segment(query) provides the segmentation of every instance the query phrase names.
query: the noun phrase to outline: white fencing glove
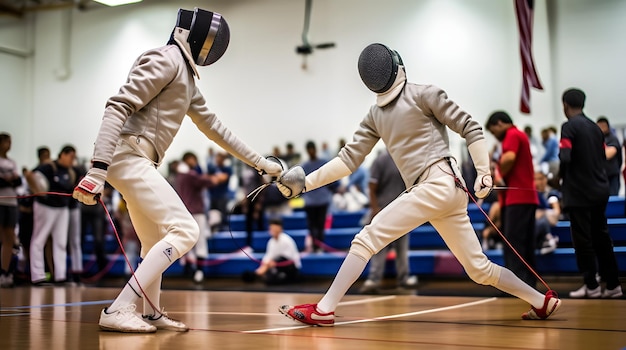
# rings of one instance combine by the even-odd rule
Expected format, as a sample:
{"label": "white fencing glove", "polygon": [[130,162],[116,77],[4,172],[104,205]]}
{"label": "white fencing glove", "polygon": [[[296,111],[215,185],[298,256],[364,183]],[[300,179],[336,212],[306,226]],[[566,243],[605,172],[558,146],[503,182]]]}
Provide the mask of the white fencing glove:
{"label": "white fencing glove", "polygon": [[255,168],[261,175],[266,174],[276,178],[280,177],[282,172],[283,172],[284,168],[283,162],[279,159],[275,157],[271,157],[268,159],[264,157],[260,157],[255,164]]}
{"label": "white fencing glove", "polygon": [[481,199],[487,197],[493,189],[493,180],[490,168],[489,154],[487,148],[486,141],[482,139],[471,143],[473,144],[468,145],[468,149],[476,170],[477,174],[476,180],[474,186],[475,196]]}
{"label": "white fencing glove", "polygon": [[344,162],[338,157],[334,158],[306,176],[306,181],[305,186],[307,191],[311,191],[318,188],[338,180],[351,174],[352,172]]}
{"label": "white fencing glove", "polygon": [[301,194],[305,191],[305,172],[301,166],[296,166],[282,173],[276,184],[278,189],[284,197],[290,199],[296,197]]}
{"label": "white fencing glove", "polygon": [[75,188],[72,197],[87,205],[95,205],[103,191],[106,178],[107,171],[99,168],[91,168]]}

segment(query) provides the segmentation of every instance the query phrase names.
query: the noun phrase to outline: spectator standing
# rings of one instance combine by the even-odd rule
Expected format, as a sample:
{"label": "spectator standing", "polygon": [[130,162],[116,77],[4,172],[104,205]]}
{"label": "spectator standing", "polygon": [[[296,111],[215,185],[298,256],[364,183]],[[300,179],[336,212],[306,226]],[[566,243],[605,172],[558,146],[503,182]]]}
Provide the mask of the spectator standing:
{"label": "spectator standing", "polygon": [[606,158],[605,167],[609,184],[609,195],[614,196],[618,196],[620,189],[620,179],[622,163],[622,149],[620,141],[612,130],[609,121],[606,117],[599,117],[596,122],[596,123],[600,128],[604,136],[605,152]]}
{"label": "spectator standing", "polygon": [[300,163],[301,159],[301,157],[300,153],[296,152],[294,146],[292,142],[288,142],[286,145],[286,150],[285,154],[280,157],[287,165],[289,167],[293,166]]}
{"label": "spectator standing", "polygon": [[[385,207],[394,200],[402,193],[406,191],[406,186],[398,169],[386,148],[379,154],[370,167],[369,180],[369,198],[370,214],[372,219]],[[370,258],[368,277],[360,291],[362,293],[378,292],[384,273],[387,254],[391,248],[395,249],[396,257],[395,255],[396,278],[398,287],[414,287],[417,283],[417,276],[410,276],[410,272],[408,255],[410,234],[405,234],[394,241]]]}
{"label": "spectator standing", "polygon": [[220,214],[220,223],[214,228],[217,230],[227,230],[227,218],[229,213],[228,208],[228,204],[230,200],[230,191],[229,184],[233,171],[231,166],[227,162],[229,163],[228,154],[221,150],[218,150],[215,154],[214,164],[207,164],[207,173],[212,177],[213,185],[208,190],[210,201],[210,210],[214,210]]}
{"label": "spectator standing", "polygon": [[[329,207],[332,201],[333,191],[338,188],[340,182],[336,181],[331,184],[304,193],[302,197],[304,200],[304,209],[306,213],[306,219],[311,241],[311,249],[315,252],[323,252],[322,244],[325,239],[325,225]],[[305,146],[309,160],[302,164],[305,174],[309,174],[318,169],[328,161],[318,157],[315,143],[312,141],[308,141]]]}
{"label": "spectator standing", "polygon": [[540,161],[540,170],[548,176],[549,185],[554,188],[558,188],[558,175],[560,159],[559,158],[559,142],[556,133],[557,132],[555,127],[551,126],[541,130],[542,145],[545,151]]}
{"label": "spectator standing", "polygon": [[331,159],[335,156],[334,155],[330,149],[328,142],[324,141],[323,143],[322,141],[320,153],[321,158],[326,159]]}
{"label": "spectator standing", "polygon": [[[606,160],[603,131],[583,113],[586,96],[581,89],[572,88],[565,91],[562,96],[563,110],[567,121],[561,126],[560,155],[560,172],[562,180],[563,209],[569,214],[571,235],[579,271],[583,274],[584,286],[568,294],[573,298],[600,298],[598,297],[615,298],[622,296],[622,289],[619,280],[619,272],[611,238],[609,234],[607,220],[605,212],[609,196],[609,184],[605,168]],[[596,277],[597,272],[607,285],[603,291]]]}
{"label": "spectator standing", "polygon": [[265,183],[264,177],[257,172],[250,168],[243,168],[241,179],[244,196],[241,203],[241,208],[245,216],[246,243],[246,247],[244,248],[251,252],[253,251],[253,240],[255,231],[260,231],[265,229],[265,199],[266,191],[261,191],[252,202],[252,198],[246,196]]}
{"label": "spectator standing", "polygon": [[[533,162],[528,137],[516,127],[508,114],[502,111],[497,111],[490,115],[485,127],[502,143],[502,153],[498,162],[498,170],[502,180],[495,180],[499,185],[508,187],[503,194],[503,200],[501,211],[504,234],[507,239],[524,260],[534,269],[535,265],[535,216],[538,200],[534,185],[534,173]],[[522,280],[534,288],[536,284],[536,277],[512,250],[508,245],[503,245],[505,265]]]}
{"label": "spectator standing", "polygon": [[[108,264],[108,260],[105,249],[105,233],[109,224],[107,220],[105,210],[102,205],[86,205],[80,202],[79,206],[81,211],[81,232],[83,237],[91,235],[93,242],[93,252],[95,256],[98,271],[104,270]],[[112,214],[116,211],[112,204],[112,197],[115,190],[107,182],[101,198],[106,205],[108,203],[107,207]],[[86,273],[89,271],[83,271]]]}
{"label": "spectator standing", "polygon": [[[52,237],[52,258],[54,266],[54,282],[59,283],[65,282],[67,278],[67,251],[69,220],[69,201],[71,197],[58,195],[36,196],[33,206],[34,217],[33,230],[30,251],[30,262],[31,282],[36,285],[43,285],[46,281],[46,277],[44,265],[44,247],[48,238]],[[73,146],[68,145],[63,147],[55,161],[41,165],[27,175],[29,185],[36,193],[43,192],[51,192],[71,194],[76,182],[76,175],[73,168],[76,152]],[[46,180],[40,181],[36,178],[41,176]],[[42,183],[46,188],[38,188]]]}
{"label": "spectator standing", "polygon": [[[33,208],[34,198],[30,196],[26,196],[18,199],[18,206],[19,210],[18,215],[19,232],[18,234],[20,242],[22,246],[22,250],[24,257],[24,265],[22,272],[27,275],[26,279],[30,282],[30,244],[33,232]],[[46,146],[37,147],[38,166],[42,164],[51,162],[49,148]],[[46,246],[45,252],[47,265],[52,269],[51,248],[50,239]],[[22,170],[22,176],[25,180],[30,171],[25,166]],[[35,194],[26,181],[25,181],[27,189],[26,193],[30,195]]]}
{"label": "spectator standing", "polygon": [[541,159],[543,155],[543,150],[541,146],[540,148],[540,143],[537,139],[533,134],[533,129],[531,125],[526,125],[523,130],[527,137],[529,141],[529,145],[534,165],[539,165],[539,159]]}
{"label": "spectator standing", "polygon": [[194,246],[186,255],[186,263],[189,263],[194,281],[198,283],[204,279],[204,273],[202,267],[203,263],[208,257],[209,253],[207,240],[210,235],[210,227],[208,227],[208,220],[204,206],[204,194],[206,189],[213,185],[213,180],[211,176],[207,174],[202,174],[197,172],[198,161],[196,155],[191,152],[186,152],[178,166],[175,187],[183,202],[193,217],[199,228],[200,236],[197,243]]}
{"label": "spectator standing", "polygon": [[[73,198],[69,198],[68,201],[69,214],[68,235],[68,247],[70,258],[70,272],[69,276],[74,283],[80,282],[80,278],[83,272],[82,230],[82,226],[81,222],[82,216],[80,202]],[[82,165],[73,165],[73,171],[75,182],[73,186],[77,185],[79,180],[85,175],[86,171]]]}
{"label": "spectator standing", "polygon": [[14,259],[14,246],[18,245],[18,241],[16,235],[15,230],[18,218],[18,205],[16,188],[22,185],[22,180],[16,162],[7,156],[11,148],[11,136],[7,133],[2,132],[0,135],[0,246],[0,288],[12,287],[14,283],[14,267],[12,263]]}

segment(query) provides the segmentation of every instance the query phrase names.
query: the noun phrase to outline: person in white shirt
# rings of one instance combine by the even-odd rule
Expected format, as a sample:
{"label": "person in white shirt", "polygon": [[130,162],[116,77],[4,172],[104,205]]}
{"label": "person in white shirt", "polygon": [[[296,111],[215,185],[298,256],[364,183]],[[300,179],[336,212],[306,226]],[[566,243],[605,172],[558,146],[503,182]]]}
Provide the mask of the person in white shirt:
{"label": "person in white shirt", "polygon": [[283,231],[282,219],[274,218],[269,221],[269,232],[271,237],[267,244],[266,253],[263,258],[259,267],[255,270],[255,274],[263,278],[266,284],[278,284],[291,282],[295,281],[302,266],[299,251],[293,238]]}

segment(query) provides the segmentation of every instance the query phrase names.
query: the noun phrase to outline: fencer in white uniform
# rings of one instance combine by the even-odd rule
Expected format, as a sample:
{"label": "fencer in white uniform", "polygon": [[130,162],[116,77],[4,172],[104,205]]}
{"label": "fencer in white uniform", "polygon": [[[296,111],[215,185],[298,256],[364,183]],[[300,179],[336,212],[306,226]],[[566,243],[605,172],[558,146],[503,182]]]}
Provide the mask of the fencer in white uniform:
{"label": "fencer in white uniform", "polygon": [[[220,14],[196,8],[194,11],[179,10],[177,23],[167,45],[146,51],[137,58],[119,92],[108,100],[95,144],[92,167],[74,190],[74,197],[86,204],[96,204],[106,180],[118,190],[126,201],[129,213],[141,244],[142,263],[111,305],[102,311],[99,323],[101,329],[124,332],[153,332],[158,329],[189,330],[186,325],[167,316],[161,308],[159,298],[162,274],[172,263],[191,249],[199,238],[199,227],[175,191],[157,169],[180,126],[184,117],[188,115],[202,133],[221,147],[248,165],[273,176],[279,176],[283,168],[278,164],[267,160],[239,139],[207,108],[204,97],[196,86],[194,75],[198,77],[197,65],[204,66],[212,64],[222,56],[228,46],[230,35],[228,24]],[[143,298],[143,317],[135,313],[136,303]]]}
{"label": "fencer in white uniform", "polygon": [[[562,305],[554,291],[548,291],[545,296],[523,282],[509,270],[489,261],[482,250],[467,213],[468,194],[456,163],[449,149],[448,128],[465,139],[478,175],[474,188],[478,197],[483,198],[491,192],[492,184],[487,147],[480,124],[448,97],[444,91],[432,85],[420,85],[407,82],[403,63],[398,53],[377,42],[366,47],[359,56],[358,69],[364,84],[377,95],[377,100],[360,124],[351,141],[340,150],[338,156],[305,178],[304,191],[309,191],[344,177],[355,171],[379,140],[383,140],[405,183],[407,190],[382,210],[355,236],[348,254],[331,286],[319,303],[293,306],[285,305],[279,307],[279,311],[291,318],[307,324],[329,326],[334,325],[334,312],[340,300],[361,274],[370,258],[394,240],[426,222],[430,222],[462,265],[471,279],[480,284],[489,285],[527,301],[533,307],[521,317],[525,319],[545,319]],[[295,187],[286,184],[291,168],[278,186],[286,196],[297,195],[302,186],[296,183]]]}

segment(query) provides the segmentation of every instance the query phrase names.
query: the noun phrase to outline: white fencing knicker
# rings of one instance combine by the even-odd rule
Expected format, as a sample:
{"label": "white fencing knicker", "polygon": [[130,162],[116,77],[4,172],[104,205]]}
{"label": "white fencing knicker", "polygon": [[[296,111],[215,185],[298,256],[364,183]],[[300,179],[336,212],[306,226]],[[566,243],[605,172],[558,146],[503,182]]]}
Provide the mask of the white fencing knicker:
{"label": "white fencing knicker", "polygon": [[367,260],[394,240],[426,222],[430,222],[440,235],[450,250],[459,261],[471,279],[480,284],[494,285],[499,280],[501,267],[489,261],[483,252],[467,213],[468,194],[456,185],[456,174],[459,170],[446,159],[442,159],[429,167],[414,185],[384,208],[375,216],[370,224],[366,226],[356,235],[351,248],[351,252]]}
{"label": "white fencing knicker", "polygon": [[107,181],[120,192],[127,204],[128,212],[141,244],[141,254],[142,258],[158,241],[163,240],[171,244],[181,256],[188,252],[196,243],[199,237],[199,229],[197,224],[174,189],[156,167],[156,153],[150,143],[145,139],[136,136],[122,135],[122,139],[118,143],[112,162],[108,169]]}

